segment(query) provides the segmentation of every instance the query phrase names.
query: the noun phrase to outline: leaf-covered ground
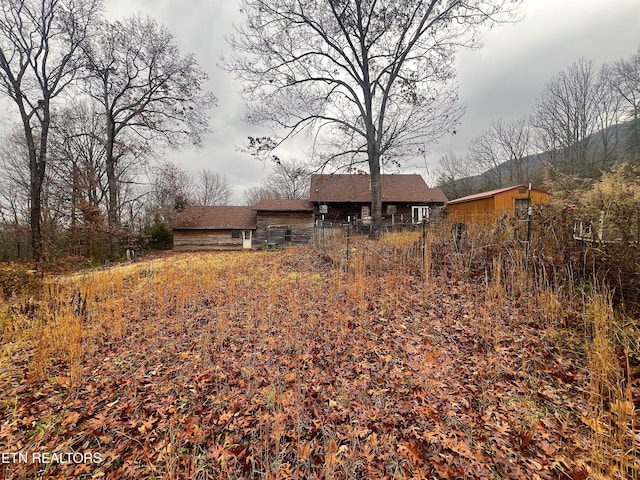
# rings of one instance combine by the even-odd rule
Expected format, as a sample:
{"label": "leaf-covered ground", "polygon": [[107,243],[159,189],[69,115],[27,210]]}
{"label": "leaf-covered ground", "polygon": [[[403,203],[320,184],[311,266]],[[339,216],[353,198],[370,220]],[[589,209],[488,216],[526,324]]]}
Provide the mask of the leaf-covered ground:
{"label": "leaf-covered ground", "polygon": [[[10,461],[0,463],[2,478],[198,478],[202,479],[277,478],[373,479],[396,478],[586,479],[591,448],[586,373],[571,329],[559,326],[576,320],[573,312],[539,296],[513,295],[484,276],[469,278],[433,269],[427,282],[395,248],[363,241],[353,253],[347,274],[313,249],[304,248],[272,253],[188,253],[91,274],[59,279],[48,302],[14,307],[14,314],[38,332],[37,338],[26,339],[17,326],[5,330],[5,360],[0,366],[0,387],[4,397],[0,412],[0,452],[62,452],[99,453],[100,462]],[[50,313],[46,320],[37,320],[44,310]]]}

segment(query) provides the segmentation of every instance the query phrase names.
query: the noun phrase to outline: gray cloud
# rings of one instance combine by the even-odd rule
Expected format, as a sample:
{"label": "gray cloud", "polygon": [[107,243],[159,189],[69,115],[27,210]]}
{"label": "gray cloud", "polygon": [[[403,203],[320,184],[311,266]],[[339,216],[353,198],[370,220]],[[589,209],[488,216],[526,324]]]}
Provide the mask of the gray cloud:
{"label": "gray cloud", "polygon": [[[457,59],[458,81],[462,100],[467,106],[467,112],[456,135],[447,136],[431,148],[426,158],[417,158],[408,162],[408,170],[424,171],[425,159],[429,170],[433,172],[441,156],[449,152],[464,154],[469,140],[489,126],[493,119],[527,116],[544,82],[583,56],[600,63],[629,57],[640,45],[640,18],[637,0],[527,0],[523,6],[523,20],[517,23],[499,26],[481,34],[484,46],[477,50],[460,52]],[[213,131],[203,149],[167,153],[166,157],[179,162],[190,171],[207,168],[227,175],[238,200],[246,188],[257,185],[271,172],[271,166],[262,164],[245,153],[238,152],[237,147],[244,145],[248,135],[263,135],[267,131],[242,122],[243,105],[238,92],[239,86],[233,76],[219,68],[220,57],[229,50],[224,38],[233,32],[233,24],[242,21],[237,2],[216,0],[192,0],[185,2],[174,0],[106,0],[107,14],[111,19],[123,18],[137,12],[154,17],[174,34],[184,53],[193,53],[210,77],[210,87],[219,100],[218,107],[211,112]],[[284,159],[293,156],[303,159],[306,144],[300,137],[294,144],[283,147],[279,153]]]}

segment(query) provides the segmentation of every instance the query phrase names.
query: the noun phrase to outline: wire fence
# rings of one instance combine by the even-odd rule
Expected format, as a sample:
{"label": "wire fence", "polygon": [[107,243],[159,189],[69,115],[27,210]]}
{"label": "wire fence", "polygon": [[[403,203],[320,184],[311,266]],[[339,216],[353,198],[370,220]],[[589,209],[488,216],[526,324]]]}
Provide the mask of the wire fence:
{"label": "wire fence", "polygon": [[[440,218],[429,219],[417,224],[399,225],[395,228],[385,227],[381,233],[380,244],[388,246],[407,267],[420,271],[426,276],[428,272],[448,271],[468,276],[494,275],[497,261],[502,263],[502,270],[517,268],[542,282],[571,284],[578,288],[583,284],[596,281],[608,286],[621,299],[640,304],[640,250],[632,235],[628,241],[601,241],[597,238],[581,238],[576,233],[576,219],[570,210],[548,207],[531,210],[524,219],[506,215],[483,215],[469,216],[464,219]],[[356,243],[362,255],[374,247],[366,242],[371,226],[351,222],[343,224],[319,224],[315,226],[314,244],[330,262],[348,272]],[[376,263],[373,257],[369,262]]]}

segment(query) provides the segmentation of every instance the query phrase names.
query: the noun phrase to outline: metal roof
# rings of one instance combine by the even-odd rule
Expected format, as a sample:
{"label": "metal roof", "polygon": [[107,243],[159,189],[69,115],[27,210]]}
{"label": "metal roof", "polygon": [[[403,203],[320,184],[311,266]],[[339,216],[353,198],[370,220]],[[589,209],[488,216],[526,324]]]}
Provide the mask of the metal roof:
{"label": "metal roof", "polygon": [[[493,197],[500,194],[516,189],[524,188],[528,190],[529,187],[526,185],[518,185],[490,191],[480,193],[463,197],[449,201],[447,204],[448,205],[467,202],[481,199]],[[550,194],[543,190],[533,187],[532,187],[531,191],[536,191],[541,193]]]}

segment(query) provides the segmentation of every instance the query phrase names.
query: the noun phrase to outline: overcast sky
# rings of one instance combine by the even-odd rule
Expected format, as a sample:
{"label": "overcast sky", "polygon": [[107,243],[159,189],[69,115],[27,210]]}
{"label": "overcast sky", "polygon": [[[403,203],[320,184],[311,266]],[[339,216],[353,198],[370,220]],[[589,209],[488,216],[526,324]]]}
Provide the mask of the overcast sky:
{"label": "overcast sky", "polygon": [[[442,155],[448,152],[464,154],[470,139],[489,126],[493,119],[509,119],[527,115],[543,85],[556,73],[566,68],[581,57],[593,59],[598,64],[631,56],[640,46],[640,2],[636,0],[525,0],[522,12],[524,19],[516,24],[497,27],[483,34],[484,46],[478,50],[460,52],[457,60],[458,76],[461,98],[466,105],[466,113],[456,135],[445,138],[431,148],[425,159],[416,158],[406,171],[414,171],[416,167],[425,175],[425,160],[429,170],[433,174]],[[236,149],[246,143],[247,136],[264,133],[242,122],[243,106],[233,77],[218,67],[220,56],[228,50],[225,37],[233,31],[233,24],[241,20],[238,3],[232,0],[105,0],[107,16],[112,20],[123,18],[134,13],[148,14],[163,24],[173,33],[184,53],[193,53],[210,77],[210,88],[220,101],[212,113],[212,131],[203,150],[194,149],[168,153],[165,157],[180,162],[189,172],[204,168],[226,174],[239,202],[245,188],[258,185],[269,173],[271,166],[263,164]],[[285,159],[291,156],[304,157],[304,151],[292,148],[277,152]]]}

